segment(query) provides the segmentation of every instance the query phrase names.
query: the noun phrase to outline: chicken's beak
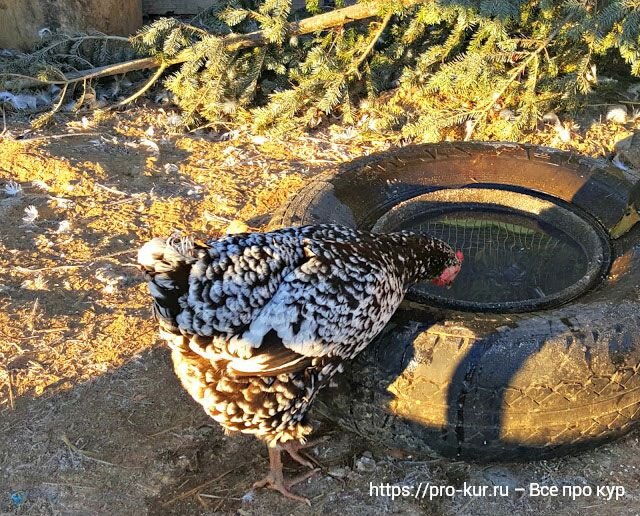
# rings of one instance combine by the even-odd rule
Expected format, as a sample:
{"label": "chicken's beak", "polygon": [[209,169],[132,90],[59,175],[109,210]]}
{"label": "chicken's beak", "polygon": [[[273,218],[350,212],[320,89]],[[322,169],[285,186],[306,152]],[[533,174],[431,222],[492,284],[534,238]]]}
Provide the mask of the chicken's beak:
{"label": "chicken's beak", "polygon": [[610,230],[610,235],[612,239],[618,239],[632,229],[633,226],[638,222],[640,222],[640,215],[633,204],[630,208],[621,218]]}

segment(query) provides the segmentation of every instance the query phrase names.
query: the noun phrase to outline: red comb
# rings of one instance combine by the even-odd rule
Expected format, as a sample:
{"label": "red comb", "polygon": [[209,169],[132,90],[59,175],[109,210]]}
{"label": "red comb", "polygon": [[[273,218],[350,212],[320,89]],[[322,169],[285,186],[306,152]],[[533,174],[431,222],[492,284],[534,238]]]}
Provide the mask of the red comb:
{"label": "red comb", "polygon": [[461,263],[464,259],[464,256],[461,250],[457,250],[455,253],[455,255]]}

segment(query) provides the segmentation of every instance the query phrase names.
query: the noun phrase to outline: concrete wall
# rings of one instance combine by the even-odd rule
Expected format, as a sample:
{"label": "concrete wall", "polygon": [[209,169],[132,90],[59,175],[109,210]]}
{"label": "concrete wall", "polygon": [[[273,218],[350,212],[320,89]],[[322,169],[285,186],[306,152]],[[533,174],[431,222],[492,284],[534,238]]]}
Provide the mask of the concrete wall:
{"label": "concrete wall", "polygon": [[39,39],[38,32],[44,28],[55,29],[60,28],[68,30],[84,30],[92,28],[111,35],[128,35],[136,31],[142,24],[142,0],[0,0],[0,48],[9,48],[28,49]]}

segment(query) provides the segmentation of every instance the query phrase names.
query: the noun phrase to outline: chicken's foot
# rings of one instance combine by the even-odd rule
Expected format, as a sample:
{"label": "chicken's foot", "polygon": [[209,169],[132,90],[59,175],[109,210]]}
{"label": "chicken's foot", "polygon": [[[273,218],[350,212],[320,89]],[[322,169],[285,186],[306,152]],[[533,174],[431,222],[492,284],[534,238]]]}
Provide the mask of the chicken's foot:
{"label": "chicken's foot", "polygon": [[306,467],[313,469],[321,465],[319,462],[305,454],[301,454],[300,450],[313,447],[327,440],[327,437],[312,440],[305,443],[301,443],[298,441],[288,441],[279,445],[282,450],[286,451],[293,460]]}
{"label": "chicken's foot", "polygon": [[[310,500],[304,497],[296,495],[290,491],[291,487],[305,480],[319,472],[319,468],[314,469],[285,482],[282,467],[282,463],[281,452],[284,448],[295,460],[299,462],[286,447],[286,445],[281,445],[281,447],[268,447],[270,463],[270,472],[265,478],[254,483],[252,488],[264,488],[264,487],[278,491],[285,497],[311,505]],[[298,455],[303,462],[300,463],[313,468],[313,465],[309,466],[310,462]],[[297,454],[298,448],[294,450],[294,454]]]}

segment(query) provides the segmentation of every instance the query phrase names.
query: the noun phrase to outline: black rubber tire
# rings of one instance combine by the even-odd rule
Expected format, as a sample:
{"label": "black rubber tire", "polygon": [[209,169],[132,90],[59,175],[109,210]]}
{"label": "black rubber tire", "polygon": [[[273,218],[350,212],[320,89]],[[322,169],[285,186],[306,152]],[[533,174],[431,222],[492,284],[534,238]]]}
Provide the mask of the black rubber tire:
{"label": "black rubber tire", "polygon": [[[387,445],[419,452],[437,451],[445,455],[480,460],[527,460],[563,454],[625,434],[640,419],[640,245],[640,228],[636,228],[614,243],[614,260],[607,277],[596,288],[568,304],[548,310],[516,314],[472,313],[432,308],[405,301],[388,327],[354,362],[341,379],[338,390],[328,389],[320,399],[323,413]],[[364,158],[327,172],[301,190],[272,218],[271,227],[329,222],[367,229],[392,205],[438,187],[497,185],[503,188],[534,190],[572,203],[608,230],[624,212],[635,177],[626,177],[603,162],[552,149],[509,144],[466,143],[411,146]]]}

